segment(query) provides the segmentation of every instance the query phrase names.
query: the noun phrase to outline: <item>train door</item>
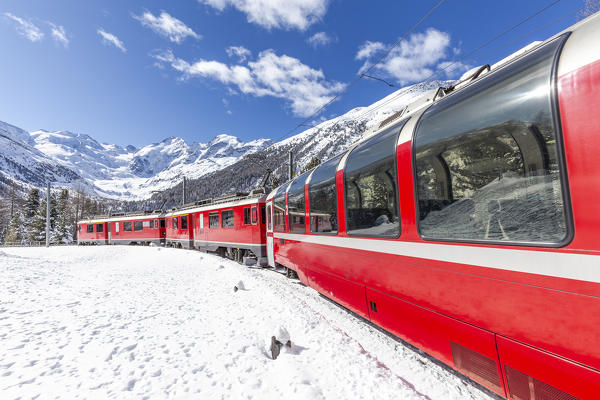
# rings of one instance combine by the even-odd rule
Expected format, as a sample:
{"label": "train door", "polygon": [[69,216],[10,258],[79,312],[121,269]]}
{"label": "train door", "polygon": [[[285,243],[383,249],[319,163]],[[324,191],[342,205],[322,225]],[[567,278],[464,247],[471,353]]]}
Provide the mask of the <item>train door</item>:
{"label": "train door", "polygon": [[267,231],[267,235],[266,239],[267,243],[267,261],[269,266],[275,267],[274,254],[274,248],[273,225],[273,212],[272,201],[267,203],[266,215],[267,217],[267,225],[266,223]]}

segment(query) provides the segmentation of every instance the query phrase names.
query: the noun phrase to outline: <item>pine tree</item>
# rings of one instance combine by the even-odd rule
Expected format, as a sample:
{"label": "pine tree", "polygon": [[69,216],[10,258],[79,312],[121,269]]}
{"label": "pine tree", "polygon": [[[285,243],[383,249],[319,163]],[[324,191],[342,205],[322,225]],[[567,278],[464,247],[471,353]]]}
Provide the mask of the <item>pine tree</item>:
{"label": "pine tree", "polygon": [[[47,204],[47,200],[45,197],[40,203],[38,209],[31,222],[29,232],[29,238],[30,242],[42,242],[46,240],[46,224]],[[54,229],[57,216],[57,211],[56,198],[55,194],[51,194],[50,199],[50,239],[51,243],[56,243],[56,237]]]}
{"label": "pine tree", "polygon": [[24,217],[27,219],[31,219],[36,214],[40,204],[40,191],[36,188],[32,188],[28,193],[24,208]]}
{"label": "pine tree", "polygon": [[56,209],[57,215],[54,230],[57,243],[71,243],[73,240],[72,230],[73,231],[72,223],[71,208],[69,200],[69,191],[66,189],[62,189],[58,198]]}
{"label": "pine tree", "polygon": [[26,234],[24,222],[25,218],[20,210],[14,210],[10,223],[7,230],[7,233],[4,239],[4,243],[19,244],[23,244]]}

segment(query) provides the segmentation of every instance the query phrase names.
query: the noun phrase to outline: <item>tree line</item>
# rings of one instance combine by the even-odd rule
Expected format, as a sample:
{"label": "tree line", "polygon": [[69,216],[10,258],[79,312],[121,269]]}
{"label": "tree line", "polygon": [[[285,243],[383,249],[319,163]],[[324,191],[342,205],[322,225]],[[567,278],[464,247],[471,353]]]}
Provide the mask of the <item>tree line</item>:
{"label": "tree line", "polygon": [[[4,192],[0,199],[0,244],[21,245],[34,245],[39,242],[46,242],[46,227],[47,197],[45,192],[37,188],[32,188],[24,195],[20,188],[15,185],[9,185],[2,188]],[[102,214],[107,212],[107,204],[86,194],[83,190],[58,189],[51,191],[50,202],[50,244],[68,244],[76,241],[77,227],[77,221],[87,216]]]}

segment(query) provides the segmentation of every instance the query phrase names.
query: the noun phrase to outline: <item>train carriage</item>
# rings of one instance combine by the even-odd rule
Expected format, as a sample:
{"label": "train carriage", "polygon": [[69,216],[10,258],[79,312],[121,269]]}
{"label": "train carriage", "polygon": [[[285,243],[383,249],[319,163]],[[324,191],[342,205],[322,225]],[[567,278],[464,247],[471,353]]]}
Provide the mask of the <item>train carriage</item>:
{"label": "train carriage", "polygon": [[271,192],[266,199],[268,263],[294,269],[305,284],[458,370],[497,393],[512,399],[596,399],[600,394],[600,203],[597,150],[600,145],[600,51],[600,15],[594,16],[452,91],[432,91],[424,102],[406,108],[396,120],[337,157]]}
{"label": "train carriage", "polygon": [[201,250],[215,252],[241,262],[244,257],[256,258],[259,264],[266,264],[266,234],[265,229],[266,221],[265,202],[266,197],[263,190],[256,190],[251,193],[238,193],[216,199],[204,200],[185,208],[185,212],[189,214],[192,222],[190,240],[193,247]]}
{"label": "train carriage", "polygon": [[165,219],[159,210],[154,212],[137,212],[124,214],[122,213],[86,220],[82,220],[78,222],[78,235],[77,240],[78,244],[133,244],[148,245],[152,243],[158,245],[163,245],[165,242]]}
{"label": "train carriage", "polygon": [[169,246],[189,249],[194,247],[193,244],[193,217],[189,211],[185,211],[178,209],[174,209],[165,215],[166,229],[166,245]]}

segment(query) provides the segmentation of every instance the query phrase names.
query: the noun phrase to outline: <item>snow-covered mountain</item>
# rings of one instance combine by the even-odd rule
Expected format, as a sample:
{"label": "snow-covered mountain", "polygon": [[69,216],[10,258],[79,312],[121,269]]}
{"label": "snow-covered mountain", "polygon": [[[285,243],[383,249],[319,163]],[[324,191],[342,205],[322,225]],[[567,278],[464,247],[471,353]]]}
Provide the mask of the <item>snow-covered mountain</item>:
{"label": "snow-covered mountain", "polygon": [[[44,186],[47,181],[55,182],[55,186],[81,187],[99,196],[127,200],[139,200],[147,198],[155,191],[165,190],[178,184],[183,176],[193,179],[209,176],[212,181],[214,173],[229,167],[237,170],[230,182],[222,182],[221,186],[204,192],[193,190],[199,195],[208,194],[213,195],[232,190],[248,190],[259,181],[265,166],[276,171],[285,169],[283,157],[288,150],[293,150],[296,155],[296,164],[299,170],[314,156],[324,160],[345,150],[353,143],[377,129],[382,121],[425,94],[449,83],[434,81],[405,87],[366,107],[355,108],[340,116],[323,122],[294,136],[274,144],[270,139],[259,139],[245,143],[233,136],[222,134],[207,143],[188,143],[181,138],[173,137],[139,148],[100,143],[88,135],[66,131],[51,132],[40,130],[29,133],[6,123],[0,122],[0,182],[15,181],[25,185]],[[257,168],[256,161],[249,161],[244,156],[253,153],[260,153],[264,165]]]}
{"label": "snow-covered mountain", "polygon": [[158,143],[151,144],[138,149],[133,146],[122,147],[117,145],[100,143],[88,135],[63,131],[49,132],[41,129],[30,133],[6,123],[0,122],[0,180],[6,183],[12,180],[25,185],[42,186],[49,180],[57,186],[81,187],[99,196],[131,200],[147,198],[153,191],[166,189],[178,183],[183,176],[193,179],[230,165],[246,154],[256,151],[272,143],[269,139],[260,139],[245,143],[233,136],[223,134],[216,137],[208,143],[186,143],[182,138],[170,137]]}

